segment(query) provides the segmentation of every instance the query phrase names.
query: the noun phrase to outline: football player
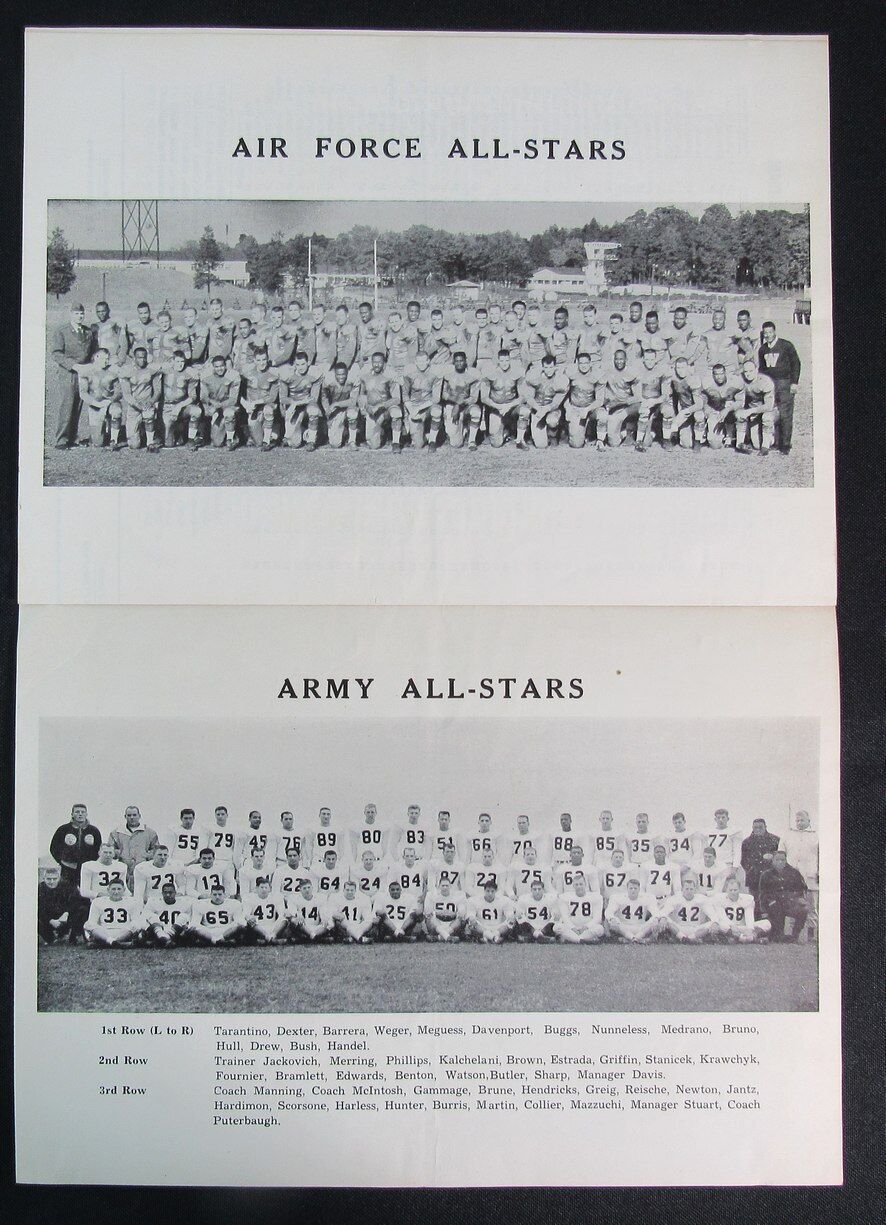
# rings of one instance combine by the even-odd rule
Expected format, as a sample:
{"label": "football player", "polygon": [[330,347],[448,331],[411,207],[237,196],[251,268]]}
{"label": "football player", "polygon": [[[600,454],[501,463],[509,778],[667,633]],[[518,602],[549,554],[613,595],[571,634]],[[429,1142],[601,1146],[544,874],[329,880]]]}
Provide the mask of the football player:
{"label": "football player", "polygon": [[282,944],[282,937],[289,924],[289,919],[286,907],[286,899],[273,893],[270,879],[266,876],[260,876],[255,880],[254,889],[243,898],[243,911],[247,932],[257,944]]}
{"label": "football player", "polygon": [[559,366],[553,355],[545,355],[536,374],[535,369],[524,377],[521,387],[521,404],[518,414],[516,445],[519,449],[526,446],[526,428],[528,424],[535,447],[544,449],[548,446],[551,438],[555,437],[563,418],[563,406],[570,389],[570,382],[567,365]]}
{"label": "football player", "polygon": [[576,337],[569,329],[569,317],[568,310],[561,306],[554,311],[553,330],[546,336],[548,354],[554,358],[556,366],[565,367],[569,364],[575,351]]}
{"label": "football player", "polygon": [[337,339],[337,330],[334,320],[326,320],[326,306],[321,303],[315,305],[312,310],[314,341],[314,353],[313,362],[323,372],[328,371],[336,359]]}
{"label": "football player", "polygon": [[396,882],[404,894],[410,893],[422,898],[426,892],[427,861],[417,859],[417,848],[412,845],[407,845],[403,848],[401,861],[396,862],[390,866],[388,870],[387,883]]}
{"label": "football player", "polygon": [[83,930],[88,944],[94,946],[117,947],[130,947],[137,942],[141,926],[140,909],[121,881],[114,880],[109,884],[107,895],[94,898]]}
{"label": "football player", "polygon": [[699,360],[708,369],[712,369],[715,364],[722,364],[728,367],[733,358],[734,352],[732,345],[732,337],[726,329],[726,315],[724,310],[718,309],[713,312],[711,328],[702,333],[697,354],[697,365]]}
{"label": "football player", "polygon": [[693,943],[709,940],[717,937],[720,931],[719,918],[719,909],[712,899],[698,892],[696,879],[690,871],[683,874],[681,891],[664,901],[661,908],[661,930],[679,941]]}
{"label": "football player", "polygon": [[455,847],[456,859],[463,859],[460,850],[460,838],[451,830],[451,813],[447,810],[440,810],[437,815],[438,829],[433,833],[430,854],[432,858],[442,858],[444,848],[448,845]]}
{"label": "football player", "polygon": [[289,851],[295,849],[301,857],[306,851],[307,836],[305,832],[296,829],[294,815],[289,809],[280,813],[280,829],[277,834],[277,840],[276,857],[278,866],[288,862]]}
{"label": "football player", "polygon": [[685,814],[677,812],[672,815],[672,832],[667,838],[666,842],[668,859],[673,862],[681,864],[687,864],[693,860],[698,839],[688,829]]}
{"label": "football player", "polygon": [[674,362],[671,383],[672,396],[663,403],[661,421],[663,450],[673,449],[675,439],[679,438],[680,446],[700,450],[706,427],[706,415],[701,400],[701,379],[694,373],[688,359],[680,357]]}
{"label": "football player", "polygon": [[320,808],[317,818],[312,822],[307,831],[308,843],[308,861],[311,866],[321,863],[326,851],[332,849],[340,856],[347,854],[347,834],[334,825],[332,810],[325,806]]}
{"label": "football player", "polygon": [[[518,363],[513,362],[510,355],[504,348],[498,353],[495,365],[490,364],[479,383],[479,402],[481,414],[485,411],[486,429],[492,446],[498,448],[505,444],[509,420],[519,414],[522,403],[521,383],[525,373],[524,368]],[[477,440],[477,429],[470,427],[473,431],[471,436],[475,444]],[[468,406],[469,418],[473,407]]]}
{"label": "football player", "polygon": [[[464,442],[466,423],[480,425],[479,409],[477,398],[481,375],[477,369],[468,367],[466,352],[459,350],[454,352],[452,362],[441,369],[441,394],[443,423],[450,447],[460,448]],[[428,441],[432,451],[436,446],[439,434],[432,416]]]}
{"label": "football player", "polygon": [[609,859],[600,861],[596,864],[601,895],[606,901],[613,895],[624,891],[627,887],[627,882],[636,872],[632,865],[625,862],[625,852],[621,847],[617,847],[611,854]]}
{"label": "football player", "polygon": [[479,814],[477,824],[477,831],[465,839],[465,857],[468,863],[476,863],[483,858],[484,852],[489,851],[493,852],[493,861],[498,857],[498,838],[492,831],[492,816],[486,812]]}
{"label": "football player", "polygon": [[160,369],[149,361],[148,349],[139,343],[132,351],[131,360],[119,369],[121,397],[124,410],[127,442],[130,449],[141,449],[143,430],[147,451],[156,452],[160,449],[155,432],[156,416],[160,400]]}
{"label": "football player", "polygon": [[266,879],[270,881],[276,869],[276,860],[269,857],[264,847],[256,846],[251,852],[248,860],[242,863],[238,870],[238,886],[241,899],[245,899],[249,895],[257,891],[257,884],[260,879]]}
{"label": "football player", "polygon": [[[401,859],[406,848],[410,847],[414,848],[417,859],[423,859],[430,850],[430,836],[429,831],[422,818],[420,805],[412,804],[407,807],[406,823],[396,831],[396,837],[393,851],[396,858]],[[393,849],[389,846],[389,852]]]}
{"label": "football player", "polygon": [[389,830],[379,822],[377,806],[373,803],[367,803],[364,807],[361,823],[350,831],[351,856],[357,862],[365,849],[371,849],[377,857],[382,858],[386,855],[389,838]]}
{"label": "football player", "polygon": [[[640,403],[639,408],[636,441],[636,450],[643,453],[652,443],[653,431],[653,423],[656,416],[661,417],[664,424],[664,414],[671,412],[673,401],[673,384],[670,365],[655,348],[647,347],[642,350],[641,364],[638,368]],[[665,436],[663,423],[663,445]]]}
{"label": "football player", "polygon": [[230,944],[238,941],[245,926],[245,921],[241,901],[226,896],[225,886],[219,885],[211,889],[209,897],[194,904],[190,930],[197,941],[213,945]]}
{"label": "football player", "polygon": [[503,858],[509,857],[512,864],[523,862],[524,852],[528,846],[534,846],[537,852],[544,839],[538,840],[530,831],[530,817],[525,814],[519,814],[516,819],[516,831],[510,835],[504,835],[499,848]]}
{"label": "football player", "polygon": [[347,433],[348,446],[352,449],[358,448],[359,416],[358,398],[360,385],[360,375],[356,366],[350,369],[342,362],[337,361],[330,372],[322,378],[319,395],[322,414],[326,424],[327,437],[329,446],[337,449],[343,447]]}
{"label": "football player", "polygon": [[402,446],[403,406],[400,382],[393,371],[386,369],[386,353],[379,351],[372,354],[370,361],[370,369],[362,374],[358,396],[358,404],[363,421],[366,444],[370,449],[377,450],[383,446],[385,426],[390,424],[392,452],[398,453]]}
{"label": "football player", "polygon": [[360,893],[355,882],[349,879],[344,883],[341,896],[335,904],[334,915],[340,938],[345,943],[369,943],[371,939],[370,933],[376,923],[376,918],[373,900],[369,895]]}
{"label": "football player", "polygon": [[183,316],[183,330],[186,339],[189,364],[193,366],[201,366],[205,360],[208,347],[208,327],[199,322],[196,308],[189,306],[184,309]]}
{"label": "football player", "polygon": [[[414,359],[405,369],[402,378],[402,393],[405,424],[413,447],[420,449],[425,446],[427,428],[430,423],[434,433],[438,434],[442,408],[440,401],[442,376],[439,370],[432,367],[429,355],[423,350],[419,350]],[[432,419],[436,415],[437,419],[435,426]]]}
{"label": "football player", "polygon": [[274,448],[276,427],[283,376],[280,371],[287,368],[275,369],[270,366],[267,350],[262,348],[256,351],[253,363],[244,369],[241,397],[241,404],[246,416],[246,421],[253,445],[260,446],[262,451],[267,452]]}
{"label": "football player", "polygon": [[312,942],[332,935],[334,920],[328,894],[321,894],[315,891],[313,883],[309,880],[305,880],[298,894],[287,900],[287,910],[289,915],[290,931],[295,938]]}
{"label": "football player", "polygon": [[610,894],[606,907],[606,922],[610,936],[624,942],[647,943],[654,939],[660,928],[660,912],[655,898],[641,893],[641,883],[637,875],[629,875],[624,888]]}
{"label": "football player", "polygon": [[589,423],[595,416],[597,391],[601,361],[594,362],[589,352],[583,350],[578,353],[575,365],[566,369],[566,373],[569,379],[569,392],[564,402],[564,409],[567,428],[569,445],[574,448],[582,448],[585,444]]}
{"label": "football player", "polygon": [[738,376],[728,374],[725,366],[718,362],[702,380],[700,388],[701,405],[705,422],[696,422],[696,436],[713,448],[722,448],[727,442],[727,429],[730,418],[734,419],[735,412],[743,403],[743,383]]}
{"label": "football player", "polygon": [[136,319],[128,321],[126,325],[126,333],[129,352],[133,353],[136,346],[144,347],[149,355],[153,350],[153,344],[157,329],[157,325],[152,318],[150,305],[145,301],[138,303]]}
{"label": "football player", "polygon": [[553,877],[554,890],[559,894],[566,893],[572,891],[576,878],[582,876],[590,893],[600,892],[599,875],[597,869],[591,862],[585,862],[583,846],[577,843],[570,848],[569,860],[565,863],[560,863],[554,868]]}
{"label": "football player", "polygon": [[495,883],[490,881],[485,884],[482,892],[467,899],[465,914],[466,918],[465,927],[466,937],[475,939],[482,943],[490,943],[499,944],[513,932],[515,922],[514,904],[506,895],[500,894]]}
{"label": "football player", "polygon": [[125,362],[128,351],[128,345],[125,326],[112,319],[109,304],[105,301],[99,301],[95,307],[96,321],[92,326],[92,330],[95,337],[95,348],[101,347],[107,349],[110,355],[112,364],[120,365]]}
{"label": "football player", "polygon": [[358,891],[366,900],[373,904],[376,896],[381,890],[387,878],[387,869],[378,859],[372,849],[366,848],[360,856],[360,861],[352,875],[355,879]]}
{"label": "football player", "polygon": [[521,862],[513,863],[509,873],[507,889],[517,899],[529,893],[534,882],[540,882],[546,894],[552,890],[552,878],[550,869],[538,863],[537,848],[531,844],[526,846]]}
{"label": "football player", "polygon": [[466,888],[466,894],[470,897],[481,894],[488,884],[495,884],[500,896],[505,894],[508,890],[508,884],[510,877],[510,870],[504,865],[496,861],[494,851],[491,846],[481,852],[480,862],[472,862],[465,868],[464,877]]}
{"label": "football player", "polygon": [[596,449],[601,452],[604,448],[604,441],[612,448],[621,446],[625,423],[630,416],[639,415],[640,403],[639,387],[640,376],[634,366],[629,364],[627,352],[623,349],[616,349],[612,358],[612,362],[601,370],[593,411],[596,424]]}
{"label": "football player", "polygon": [[368,366],[373,353],[384,350],[384,325],[381,320],[374,316],[372,303],[365,301],[359,304],[358,311],[360,319],[357,328],[358,349],[357,356],[357,364],[362,367]]}
{"label": "football player", "polygon": [[274,870],[271,880],[272,892],[283,897],[287,903],[294,900],[300,892],[305,881],[309,880],[313,883],[312,872],[303,864],[298,850],[293,846],[286,851],[286,860],[284,864],[278,863]]}
{"label": "football player", "polygon": [[742,386],[739,406],[734,411],[736,426],[736,450],[745,453],[753,449],[752,440],[749,444],[749,427],[760,426],[760,454],[766,456],[774,443],[774,430],[777,413],[775,402],[775,388],[772,379],[758,371],[756,364],[753,360],[746,360],[740,368]]}
{"label": "football player", "polygon": [[191,926],[193,915],[193,899],[185,894],[179,894],[174,883],[168,882],[163,885],[159,894],[154,894],[148,897],[142,915],[142,930],[145,941],[164,947],[170,947],[180,942]]}
{"label": "football player", "polygon": [[713,828],[709,827],[700,834],[699,839],[702,847],[707,846],[713,847],[717,853],[718,864],[731,866],[740,861],[741,841],[740,833],[730,828],[730,814],[725,808],[718,808],[713,815]]}
{"label": "football player", "polygon": [[187,367],[184,349],[178,348],[173,351],[172,358],[160,368],[161,412],[163,427],[163,445],[167,448],[173,448],[179,444],[179,430],[183,414],[187,417],[189,433],[195,414],[198,420],[202,412],[198,399],[199,376],[196,371]]}
{"label": "football player", "polygon": [[726,885],[725,893],[719,894],[716,899],[720,907],[720,930],[727,940],[735,942],[746,943],[763,940],[771,930],[771,922],[766,918],[754,919],[755,908],[753,897],[747,893],[743,893],[738,880],[731,876]]}
{"label": "football player", "polygon": [[602,810],[599,819],[600,828],[598,833],[591,835],[591,850],[594,862],[608,861],[615,849],[619,848],[626,852],[627,845],[625,837],[615,831],[613,813],[609,810]]}
{"label": "football player", "polygon": [[226,806],[217,806],[214,810],[213,818],[205,830],[200,846],[207,846],[213,851],[215,861],[219,863],[233,863],[237,857],[238,849],[238,836],[235,830],[229,826],[229,815]]}
{"label": "football player", "polygon": [[651,895],[659,903],[672,896],[680,890],[682,865],[667,859],[667,843],[656,838],[653,848],[653,856],[643,867],[641,885],[645,893]]}
{"label": "football player", "polygon": [[224,357],[218,353],[201,372],[199,387],[200,406],[209,424],[210,440],[214,446],[235,450],[241,445],[237,435],[237,423],[241,386],[241,375],[235,367],[229,366]]}
{"label": "football player", "polygon": [[214,851],[207,846],[200,851],[197,863],[189,865],[182,874],[185,891],[194,899],[204,900],[209,897],[214,889],[221,889],[224,895],[235,896],[237,888],[236,875],[232,862],[223,860],[217,863]]}
{"label": "football player", "polygon": [[465,873],[460,863],[456,861],[456,845],[448,844],[443,847],[441,856],[431,861],[428,867],[427,880],[429,889],[438,889],[441,881],[449,882],[452,891],[464,892],[465,878]]}
{"label": "football player", "polygon": [[91,362],[77,366],[80,398],[87,411],[90,440],[92,447],[104,446],[106,426],[110,423],[111,441],[114,450],[120,449],[119,437],[122,420],[122,393],[119,368],[110,366],[110,356],[107,349],[101,348],[94,351]]}
{"label": "football player", "polygon": [[[311,363],[308,355],[303,349],[296,353],[292,364],[282,365],[278,369],[280,404],[284,422],[283,446],[297,449],[307,442],[310,450],[316,445],[320,411],[320,390],[325,376],[319,366]],[[333,374],[333,382],[338,382]]]}
{"label": "football player", "polygon": [[569,812],[560,813],[559,822],[559,829],[549,836],[546,848],[545,860],[552,866],[569,862],[572,849],[576,846],[580,847],[584,856],[590,857],[589,839],[584,835],[580,835],[574,828],[573,819]]}
{"label": "football player", "polygon": [[264,339],[271,366],[277,368],[287,365],[292,361],[296,340],[296,336],[284,318],[284,311],[282,305],[274,305],[271,310],[270,322],[265,332]]}
{"label": "football player", "polygon": [[170,884],[177,890],[181,887],[180,877],[181,869],[180,865],[170,861],[168,845],[159,844],[154,848],[153,859],[138,863],[133,870],[133,898],[139,906],[143,907],[152,896],[160,893],[165,885]]}
{"label": "football player", "polygon": [[515,909],[517,939],[522,942],[529,940],[540,943],[549,943],[555,941],[554,924],[561,918],[559,902],[555,894],[546,890],[544,882],[536,878],[531,884],[529,892],[518,896]]}
{"label": "football player", "polygon": [[595,943],[603,939],[605,932],[603,921],[603,901],[600,894],[589,892],[584,875],[580,873],[574,877],[571,889],[559,894],[558,898],[560,918],[553,926],[554,935],[563,943]]}
{"label": "football player", "polygon": [[110,884],[118,881],[127,886],[127,865],[116,858],[115,847],[109,843],[100,844],[98,859],[84,862],[81,868],[79,890],[82,898],[91,901],[98,897],[107,896]]}
{"label": "football player", "polygon": [[428,939],[432,941],[456,942],[460,940],[466,917],[466,900],[463,892],[452,890],[448,880],[442,879],[437,889],[428,889],[424,906],[424,923]]}
{"label": "football player", "polygon": [[313,871],[313,882],[316,887],[317,896],[322,900],[327,900],[332,896],[341,892],[344,879],[345,879],[336,850],[329,848],[323,853],[322,862]]}
{"label": "football player", "polygon": [[395,879],[389,879],[387,889],[380,892],[376,900],[375,909],[379,939],[387,939],[397,941],[416,939],[415,927],[422,917],[422,901],[418,894],[403,890],[399,881]]}
{"label": "football player", "polygon": [[248,827],[238,836],[236,855],[238,864],[248,864],[254,851],[260,848],[265,854],[270,871],[277,860],[277,835],[262,828],[262,814],[257,810],[251,810],[248,815]]}

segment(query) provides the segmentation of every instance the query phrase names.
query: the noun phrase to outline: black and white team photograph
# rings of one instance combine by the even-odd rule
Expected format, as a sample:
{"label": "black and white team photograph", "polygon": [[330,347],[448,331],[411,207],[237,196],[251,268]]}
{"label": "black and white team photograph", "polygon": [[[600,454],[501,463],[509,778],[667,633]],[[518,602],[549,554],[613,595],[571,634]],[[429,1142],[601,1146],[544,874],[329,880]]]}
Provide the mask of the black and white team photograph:
{"label": "black and white team photograph", "polygon": [[814,483],[809,205],[625,203],[50,200],[47,223],[44,479],[45,485],[593,486],[799,487]]}
{"label": "black and white team photograph", "polygon": [[811,719],[562,719],[526,716],[516,719],[307,718],[296,726],[268,720],[44,719],[40,728],[40,858],[37,872],[38,1008],[74,1012],[804,1012],[818,1008],[818,721]]}

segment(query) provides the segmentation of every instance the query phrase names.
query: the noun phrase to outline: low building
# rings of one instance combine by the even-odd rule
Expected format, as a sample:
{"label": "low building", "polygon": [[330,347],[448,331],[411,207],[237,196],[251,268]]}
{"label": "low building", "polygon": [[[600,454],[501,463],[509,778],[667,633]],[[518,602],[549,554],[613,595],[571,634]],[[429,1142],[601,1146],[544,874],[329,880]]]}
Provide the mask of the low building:
{"label": "low building", "polygon": [[479,300],[481,289],[481,284],[466,280],[460,280],[449,284],[448,282],[447,287],[452,293],[456,300],[461,301],[468,301],[475,302]]}

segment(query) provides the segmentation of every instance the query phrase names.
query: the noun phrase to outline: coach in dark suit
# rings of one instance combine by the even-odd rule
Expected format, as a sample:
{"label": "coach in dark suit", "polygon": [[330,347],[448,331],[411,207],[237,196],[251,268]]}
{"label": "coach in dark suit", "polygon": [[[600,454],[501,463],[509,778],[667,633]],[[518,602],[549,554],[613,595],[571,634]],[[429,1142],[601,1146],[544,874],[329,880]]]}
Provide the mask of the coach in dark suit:
{"label": "coach in dark suit", "polygon": [[77,443],[77,433],[81,403],[76,365],[88,362],[94,350],[96,342],[94,332],[84,324],[84,308],[81,303],[71,306],[69,323],[54,330],[51,340],[51,355],[57,366],[57,383],[58,417],[55,446],[59,449],[65,449]]}
{"label": "coach in dark suit", "polygon": [[[771,924],[770,939],[775,942],[796,942],[806,923],[809,913],[806,882],[797,869],[787,863],[786,853],[782,850],[776,850],[772,857],[772,866],[762,872],[759,887],[760,904],[763,915],[769,919]],[[794,927],[790,936],[785,936],[785,922],[790,918]]]}
{"label": "coach in dark suit", "polygon": [[759,370],[773,380],[775,404],[778,412],[779,444],[780,450],[786,454],[791,451],[793,423],[794,399],[799,381],[801,369],[800,359],[794,346],[790,341],[777,337],[775,323],[768,321],[762,325],[762,341],[758,357]]}

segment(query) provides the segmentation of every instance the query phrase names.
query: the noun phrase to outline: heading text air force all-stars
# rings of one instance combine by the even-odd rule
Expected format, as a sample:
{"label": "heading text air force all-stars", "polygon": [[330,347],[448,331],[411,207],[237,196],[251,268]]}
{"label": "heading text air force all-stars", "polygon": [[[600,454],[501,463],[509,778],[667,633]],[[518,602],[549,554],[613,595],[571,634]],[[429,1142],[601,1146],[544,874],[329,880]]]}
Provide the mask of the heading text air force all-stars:
{"label": "heading text air force all-stars", "polygon": [[818,840],[807,812],[797,811],[790,829],[778,836],[758,817],[746,832],[734,829],[727,809],[718,809],[710,818],[690,823],[682,812],[656,824],[644,813],[619,824],[607,810],[595,822],[577,823],[568,812],[540,829],[524,814],[506,822],[484,813],[457,831],[447,810],[426,821],[418,805],[409,806],[401,820],[387,823],[370,802],[357,822],[342,822],[326,807],[312,820],[298,820],[290,810],[267,822],[258,810],[236,825],[223,805],[202,821],[187,807],[160,833],[145,822],[137,806],[127,807],[119,826],[102,835],[80,803],[53,835],[38,887],[38,934],[41,942],[123,947],[264,944],[473,941],[593,944],[600,942],[786,942],[817,926]]}
{"label": "heading text air force all-stars", "polygon": [[590,446],[598,451],[632,445],[641,453],[651,447],[724,448],[766,455],[773,448],[791,451],[794,402],[802,368],[794,344],[778,335],[773,321],[754,322],[745,308],[727,325],[726,310],[695,316],[678,306],[664,324],[656,311],[635,300],[627,312],[599,313],[594,303],[546,308],[517,299],[506,309],[494,302],[468,311],[458,304],[428,309],[415,300],[380,317],[368,301],[356,307],[315,305],[309,313],[298,300],[231,313],[214,297],[203,312],[192,306],[175,313],[140,302],[132,319],[115,319],[107,302],[98,302],[92,323],[79,303],[50,337],[50,356],[56,367],[57,448],[78,444],[158,452],[173,447],[343,448],[448,448]]}

